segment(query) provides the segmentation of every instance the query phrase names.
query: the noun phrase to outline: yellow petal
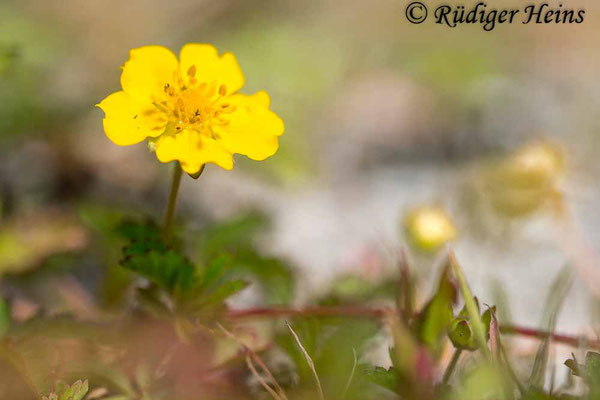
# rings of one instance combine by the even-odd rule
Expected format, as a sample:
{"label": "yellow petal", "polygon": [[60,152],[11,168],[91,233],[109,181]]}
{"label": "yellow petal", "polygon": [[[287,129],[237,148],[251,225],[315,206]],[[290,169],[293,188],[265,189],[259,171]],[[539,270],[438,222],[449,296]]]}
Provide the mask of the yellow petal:
{"label": "yellow petal", "polygon": [[197,173],[205,163],[213,163],[225,169],[230,170],[233,168],[233,161],[232,154],[226,150],[223,146],[213,139],[201,134],[194,130],[186,130],[180,132],[164,134],[157,138],[155,143],[156,149],[156,155],[159,160],[164,163],[176,160],[180,162],[183,170],[188,173],[193,174]]}
{"label": "yellow petal", "polygon": [[251,96],[239,94],[228,97],[222,101],[235,107],[235,111],[230,114],[224,114],[223,119],[227,120],[229,124],[222,126],[215,126],[213,129],[219,140],[228,151],[245,155],[254,160],[262,160],[274,154],[278,148],[278,137],[284,133],[284,122],[272,111],[268,107],[270,103],[269,95],[262,90]]}
{"label": "yellow petal", "polygon": [[162,46],[145,46],[130,50],[130,59],[124,64],[121,79],[121,85],[123,90],[132,96],[153,102],[157,102],[166,98],[165,85],[174,86],[178,84],[177,80],[178,72],[178,62],[176,56],[168,49]]}
{"label": "yellow petal", "polygon": [[213,46],[208,44],[193,44],[187,44],[181,49],[180,56],[180,72],[182,77],[187,80],[191,75],[200,83],[204,82],[209,83],[216,81],[219,85],[224,84],[228,94],[236,92],[244,85],[244,78],[241,70],[235,57],[232,53],[226,53],[219,57],[217,49]]}
{"label": "yellow petal", "polygon": [[110,95],[100,102],[97,106],[103,110],[105,114],[103,121],[104,130],[109,139],[118,145],[124,146],[139,143],[147,137],[154,137],[160,135],[164,130],[167,123],[167,118],[152,105],[138,102],[131,96],[123,91],[119,91]]}

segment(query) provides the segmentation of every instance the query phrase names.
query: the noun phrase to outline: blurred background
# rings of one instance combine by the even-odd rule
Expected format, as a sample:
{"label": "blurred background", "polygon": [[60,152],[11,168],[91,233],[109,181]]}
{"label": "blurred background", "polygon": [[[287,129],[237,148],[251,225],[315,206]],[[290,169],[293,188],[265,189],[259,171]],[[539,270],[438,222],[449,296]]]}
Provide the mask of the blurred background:
{"label": "blurred background", "polygon": [[[272,107],[287,124],[277,155],[261,163],[236,156],[236,168],[230,172],[209,164],[199,181],[184,177],[178,215],[192,232],[253,210],[268,216],[270,223],[257,244],[265,253],[290,260],[299,279],[293,302],[300,306],[329,288],[333,277],[350,273],[377,282],[395,273],[400,248],[406,246],[418,274],[427,277],[444,248],[420,249],[409,216],[425,207],[442,210],[456,231],[452,244],[474,290],[486,303],[505,301],[515,322],[536,327],[547,290],[562,266],[576,264],[580,274],[596,274],[595,253],[600,250],[600,118],[600,41],[600,4],[591,0],[567,0],[565,6],[587,9],[584,23],[577,25],[502,25],[487,33],[479,25],[450,28],[433,24],[410,25],[404,18],[405,1],[390,0],[363,1],[353,0],[311,1],[274,0],[80,1],[4,0],[0,6],[0,277],[19,281],[36,269],[66,271],[91,292],[97,291],[104,265],[119,255],[98,244],[98,231],[106,221],[121,215],[144,214],[162,218],[170,180],[170,166],[159,163],[144,144],[117,148],[102,131],[102,111],[94,107],[105,96],[119,89],[120,68],[132,48],[150,44],[166,45],[176,52],[187,42],[207,42],[235,54],[246,76],[245,94],[266,89],[272,96]],[[584,334],[593,323],[592,289],[598,281],[577,279],[559,316],[558,331]],[[9,295],[23,298],[21,313],[35,306],[36,296],[16,284]],[[251,290],[238,295],[237,306],[258,302]],[[46,280],[31,284],[39,291],[53,290]],[[522,2],[495,1],[493,6],[522,6]]]}

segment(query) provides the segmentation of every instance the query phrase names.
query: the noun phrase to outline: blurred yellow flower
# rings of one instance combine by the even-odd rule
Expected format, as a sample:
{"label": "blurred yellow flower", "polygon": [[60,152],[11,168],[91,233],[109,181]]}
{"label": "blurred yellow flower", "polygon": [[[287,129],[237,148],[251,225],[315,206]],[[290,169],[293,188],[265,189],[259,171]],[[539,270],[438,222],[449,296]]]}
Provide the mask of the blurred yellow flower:
{"label": "blurred yellow flower", "polygon": [[216,48],[207,44],[187,44],[181,49],[179,61],[169,49],[161,46],[146,46],[131,50],[129,59],[122,68],[121,81],[122,90],[111,94],[97,105],[106,113],[103,122],[104,130],[109,139],[121,146],[136,144],[147,138],[149,146],[161,162],[179,161],[183,170],[192,175],[198,173],[205,163],[214,163],[225,169],[233,169],[233,153],[239,153],[255,160],[262,160],[274,154],[278,148],[278,136],[283,135],[284,125],[281,119],[269,109],[270,101],[269,95],[263,91],[250,95],[236,93],[244,84],[243,74],[233,54],[227,52],[220,57]]}
{"label": "blurred yellow flower", "polygon": [[512,168],[522,175],[529,175],[533,179],[543,180],[550,183],[554,183],[563,171],[564,167],[564,161],[561,148],[554,144],[547,142],[537,142],[526,145],[518,151],[509,162]]}
{"label": "blurred yellow flower", "polygon": [[457,230],[448,216],[443,210],[437,207],[419,207],[406,214],[405,221],[405,228],[409,238],[420,250],[429,251],[433,251],[439,248],[443,245],[456,238],[457,234]]}
{"label": "blurred yellow flower", "polygon": [[539,142],[524,145],[514,153],[502,160],[484,175],[486,191],[493,208],[501,214],[510,217],[521,217],[532,213],[548,203],[555,203],[560,197],[560,181],[565,168],[563,149],[559,145],[549,142]]}

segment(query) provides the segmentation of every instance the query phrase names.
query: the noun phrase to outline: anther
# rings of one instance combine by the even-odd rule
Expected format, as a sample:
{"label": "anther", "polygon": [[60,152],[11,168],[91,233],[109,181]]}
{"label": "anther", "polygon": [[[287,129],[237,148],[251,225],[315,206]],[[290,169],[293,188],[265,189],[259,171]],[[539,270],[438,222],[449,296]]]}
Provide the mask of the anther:
{"label": "anther", "polygon": [[219,93],[221,96],[225,96],[227,93],[227,89],[225,84],[221,84],[219,88]]}
{"label": "anther", "polygon": [[188,69],[187,74],[190,78],[191,78],[195,77],[196,71],[196,67],[197,66],[193,65]]}
{"label": "anther", "polygon": [[224,107],[221,111],[222,113],[229,114],[235,112],[237,108],[236,106],[227,106],[229,107]]}

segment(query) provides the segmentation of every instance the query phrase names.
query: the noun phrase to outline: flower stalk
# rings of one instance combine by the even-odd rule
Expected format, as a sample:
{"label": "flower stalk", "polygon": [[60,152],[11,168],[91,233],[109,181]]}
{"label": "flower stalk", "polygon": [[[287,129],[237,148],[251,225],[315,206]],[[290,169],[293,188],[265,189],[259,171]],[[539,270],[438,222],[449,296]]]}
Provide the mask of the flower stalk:
{"label": "flower stalk", "polygon": [[172,229],[174,218],[178,194],[182,175],[182,169],[179,162],[176,162],[175,165],[168,202],[164,223],[164,233],[165,239],[168,243],[170,241],[172,234]]}
{"label": "flower stalk", "polygon": [[450,378],[460,358],[462,351],[462,349],[457,348],[454,352],[449,364],[448,365],[443,376],[442,383],[444,385],[448,384]]}

